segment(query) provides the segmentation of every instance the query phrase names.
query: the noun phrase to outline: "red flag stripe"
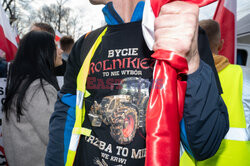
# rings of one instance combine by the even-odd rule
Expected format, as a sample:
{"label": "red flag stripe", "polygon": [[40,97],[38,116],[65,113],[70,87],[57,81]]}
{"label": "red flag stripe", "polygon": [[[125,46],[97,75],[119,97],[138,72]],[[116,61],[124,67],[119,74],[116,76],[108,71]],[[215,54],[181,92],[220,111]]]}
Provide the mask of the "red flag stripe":
{"label": "red flag stripe", "polygon": [[13,60],[16,52],[17,50],[17,44],[13,29],[10,25],[9,22],[9,20],[6,15],[1,5],[0,8],[0,49],[4,51],[6,55],[6,60],[9,61]]}
{"label": "red flag stripe", "polygon": [[235,25],[236,15],[236,8],[237,2],[234,0],[220,0],[217,7],[214,17],[214,20],[218,21],[219,25],[220,23],[221,33],[221,38],[224,39],[224,45],[222,49],[219,53],[219,54],[224,56],[227,57],[232,64],[236,63],[236,33],[235,29],[236,23]]}
{"label": "red flag stripe", "polygon": [[6,54],[6,61],[10,61],[14,59],[15,54],[17,50],[17,48],[12,42],[7,39],[9,38],[5,38],[5,36],[4,31],[2,26],[0,24],[0,49],[2,49]]}
{"label": "red flag stripe", "polygon": [[62,34],[58,31],[56,29],[55,35],[56,33],[55,39],[58,43],[59,42],[62,36]]}
{"label": "red flag stripe", "polygon": [[[146,120],[146,153],[145,166],[179,166],[180,139],[180,126],[179,126],[183,113],[184,102],[186,89],[186,82],[178,79],[179,72],[186,74],[188,67],[186,59],[177,55],[173,52],[165,50],[158,50],[151,56],[157,60],[154,67],[153,81],[161,81],[162,85],[156,88],[152,85],[147,111]],[[149,48],[152,49],[154,41],[154,20],[158,15],[162,5],[176,0],[146,0],[143,19],[143,34]],[[182,0],[187,2],[194,3],[200,6],[206,5],[215,1],[216,0]]]}
{"label": "red flag stripe", "polygon": [[55,36],[55,40],[58,41],[60,41],[60,37],[59,36]]}

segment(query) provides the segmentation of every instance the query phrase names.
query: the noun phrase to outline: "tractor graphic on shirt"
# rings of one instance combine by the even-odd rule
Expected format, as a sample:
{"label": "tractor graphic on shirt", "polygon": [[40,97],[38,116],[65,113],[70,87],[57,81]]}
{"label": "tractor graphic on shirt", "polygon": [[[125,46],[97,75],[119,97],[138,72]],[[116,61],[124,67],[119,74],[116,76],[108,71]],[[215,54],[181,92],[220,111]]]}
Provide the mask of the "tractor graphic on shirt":
{"label": "tractor graphic on shirt", "polygon": [[96,100],[92,106],[91,105],[91,110],[89,114],[88,114],[92,124],[92,126],[99,127],[101,126],[102,122],[107,125],[110,125],[110,133],[113,139],[118,143],[123,145],[128,144],[132,141],[136,134],[136,130],[140,128],[143,133],[145,133],[145,120],[147,105],[149,97],[149,93],[150,81],[140,78],[128,77],[130,78],[123,79],[120,84],[120,89],[118,95],[104,97],[99,105]]}

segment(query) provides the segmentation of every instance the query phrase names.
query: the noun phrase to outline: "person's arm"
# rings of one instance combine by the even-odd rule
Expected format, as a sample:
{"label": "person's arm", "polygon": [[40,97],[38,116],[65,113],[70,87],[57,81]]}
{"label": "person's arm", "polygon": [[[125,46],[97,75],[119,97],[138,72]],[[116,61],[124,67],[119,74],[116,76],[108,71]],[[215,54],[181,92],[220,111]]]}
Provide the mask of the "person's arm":
{"label": "person's arm", "polygon": [[[61,166],[65,165],[65,160],[67,156],[68,148],[72,130],[74,125],[75,117],[74,118],[75,108],[75,104],[76,82],[77,76],[81,67],[80,54],[85,35],[77,41],[73,47],[68,59],[67,63],[66,70],[64,77],[64,84],[60,92],[59,92],[57,101],[55,105],[55,110],[52,115],[49,124],[49,142],[46,155],[45,162],[45,166]],[[65,102],[63,98],[67,100]]]}
{"label": "person's arm", "polygon": [[181,137],[184,144],[185,149],[197,160],[204,160],[214,155],[217,151],[220,145],[222,140],[226,134],[229,128],[228,114],[226,106],[224,102],[219,94],[213,72],[209,66],[202,61],[201,61],[199,69],[195,73],[188,75],[186,95],[184,109],[184,119],[181,124],[182,128]]}
{"label": "person's arm", "polygon": [[[65,165],[65,158],[67,155],[67,151],[69,144],[72,130],[74,125],[75,119],[75,108],[71,106],[75,106],[75,95],[65,95],[61,93],[58,94],[58,99],[55,105],[55,110],[52,115],[50,119],[49,126],[49,144],[48,144],[46,156],[45,161],[45,165],[48,166],[61,166]],[[67,102],[66,104],[62,99],[64,95],[66,97],[64,98],[69,98],[70,104]]]}
{"label": "person's arm", "polygon": [[217,87],[220,95],[221,94],[223,93],[222,89],[218,75],[218,73],[215,66],[213,56],[211,50],[209,46],[209,41],[205,32],[201,27],[199,27],[198,44],[198,48],[201,61],[202,60],[211,67],[212,70],[215,76]]}
{"label": "person's arm", "polygon": [[155,20],[154,28],[155,26],[155,38],[154,49],[155,51],[160,49],[173,51],[176,54],[186,58],[188,65],[188,74],[187,86],[184,109],[184,117],[187,140],[187,145],[184,147],[190,147],[190,151],[197,160],[203,160],[213,155],[217,150],[228,129],[228,116],[226,107],[218,92],[214,76],[210,67],[200,60],[200,57],[198,49],[198,22],[199,10],[198,6],[190,3],[179,1],[173,1],[175,2],[168,3],[162,6],[159,16]]}
{"label": "person's arm", "polygon": [[[49,137],[48,139],[49,131],[48,133],[49,124],[49,120],[52,113],[54,109],[54,105],[56,101],[56,96],[57,92],[55,88],[51,85],[47,83],[44,83],[44,91],[40,85],[40,80],[36,80],[34,84],[33,82],[26,93],[25,109],[28,109],[24,112],[26,115],[27,119],[34,128],[36,132],[40,138],[42,142],[47,146]],[[45,90],[46,94],[44,92]]]}

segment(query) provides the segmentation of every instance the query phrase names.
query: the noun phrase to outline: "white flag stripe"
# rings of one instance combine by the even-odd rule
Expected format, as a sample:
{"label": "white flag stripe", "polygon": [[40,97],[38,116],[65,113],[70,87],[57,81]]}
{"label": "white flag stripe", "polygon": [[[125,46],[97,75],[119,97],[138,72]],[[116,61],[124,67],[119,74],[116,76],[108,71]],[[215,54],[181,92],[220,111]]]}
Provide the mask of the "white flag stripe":
{"label": "white flag stripe", "polygon": [[62,34],[58,31],[56,30],[55,34],[56,32],[56,37],[57,35],[60,39],[62,36]]}
{"label": "white flag stripe", "polygon": [[2,26],[5,36],[5,37],[17,47],[18,47],[14,33],[12,28],[9,23],[9,20],[5,14],[5,13],[1,5],[0,8],[0,26]]}
{"label": "white flag stripe", "polygon": [[235,0],[220,0],[217,6],[216,13],[215,11],[214,19],[220,24],[221,32],[221,38],[224,39],[224,44],[222,49],[219,53],[219,54],[224,56],[227,57],[230,63],[235,64],[236,62],[236,55],[237,57],[236,50],[237,43],[236,36],[236,14],[237,4]]}
{"label": "white flag stripe", "polygon": [[[225,0],[224,7],[231,11],[233,13],[235,14],[233,15],[236,15],[237,7],[237,5],[235,5],[236,3],[235,4],[231,2],[232,0],[226,0]],[[233,1],[237,1],[235,0],[233,0]]]}
{"label": "white flag stripe", "polygon": [[151,5],[150,0],[146,0],[145,3],[145,5],[143,15],[142,24],[143,34],[145,41],[146,42],[149,49],[152,50],[153,50],[154,38],[154,24],[155,16],[152,9]]}
{"label": "white flag stripe", "polygon": [[[237,44],[237,39],[236,41],[237,37],[236,33],[237,31],[237,23],[236,25],[237,21],[236,22],[237,18],[237,0],[225,0],[224,5],[224,7],[234,14],[234,19],[235,25],[234,29],[235,27],[235,32],[234,37],[235,35],[235,42],[234,40],[235,44],[235,46],[236,48]],[[236,63],[237,60],[237,49],[235,48],[234,51],[234,61],[236,65],[237,61]],[[232,2],[235,1],[234,3]]]}

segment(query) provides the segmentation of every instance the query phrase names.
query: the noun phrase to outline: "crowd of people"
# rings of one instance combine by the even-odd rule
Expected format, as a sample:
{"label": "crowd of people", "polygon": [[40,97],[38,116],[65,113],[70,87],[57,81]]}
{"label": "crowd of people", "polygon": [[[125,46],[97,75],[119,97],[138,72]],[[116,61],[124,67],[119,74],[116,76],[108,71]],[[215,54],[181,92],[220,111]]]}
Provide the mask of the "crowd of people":
{"label": "crowd of people", "polygon": [[[3,114],[2,130],[4,150],[9,166],[38,166],[42,165],[51,166],[71,165],[82,166],[111,166],[116,165],[141,166],[145,165],[147,128],[145,127],[148,101],[150,97],[150,91],[154,90],[152,85],[154,65],[159,59],[152,58],[153,51],[149,50],[144,39],[141,24],[145,2],[137,0],[89,0],[93,4],[104,4],[103,12],[107,25],[84,35],[75,43],[71,36],[65,36],[61,38],[59,43],[55,43],[55,31],[51,26],[45,23],[34,23],[29,31],[21,40],[14,60],[8,66],[1,53],[0,61],[1,77],[7,77],[6,98],[3,105]],[[224,46],[221,38],[219,24],[212,20],[205,20],[198,22],[198,6],[178,1],[164,5],[155,23],[155,39],[154,50],[170,50],[183,57],[187,60],[189,70],[186,76],[180,75],[187,83],[183,113],[183,117],[180,122],[180,140],[185,152],[181,153],[180,166],[212,166],[237,165],[246,166],[250,165],[248,158],[250,154],[250,95],[247,89],[250,85],[250,69],[241,66],[229,64],[228,60],[223,56],[218,55],[218,51]],[[64,83],[61,89],[55,76],[64,76]],[[157,163],[161,165],[172,165],[168,163]],[[161,127],[172,127],[170,126],[157,126]]]}
{"label": "crowd of people", "polygon": [[[2,78],[7,76],[6,98],[3,107],[3,111],[4,115],[2,121],[3,144],[5,148],[5,154],[9,165],[44,165],[44,160],[48,142],[48,134],[49,120],[54,108],[55,103],[57,99],[57,92],[60,90],[56,76],[63,76],[66,69],[66,61],[69,53],[74,43],[72,36],[65,36],[61,39],[59,47],[55,40],[55,31],[49,24],[43,23],[36,23],[32,25],[30,32],[24,35],[19,45],[14,61],[10,63],[9,69],[7,74],[7,62],[1,59],[1,67],[4,63],[4,70],[1,70]],[[20,157],[25,149],[28,152],[24,158]],[[64,66],[60,68],[63,64]]]}
{"label": "crowd of people", "polygon": [[[57,51],[57,55],[61,60],[62,58],[62,64],[58,65],[60,66],[55,67],[55,71],[54,72],[56,76],[63,76],[65,72],[66,68],[66,63],[70,52],[74,44],[74,38],[73,40],[72,36],[64,36],[60,39],[59,43],[56,43]],[[52,26],[46,23],[38,22],[40,23],[35,23],[31,26],[30,31],[43,31],[49,33],[55,37],[55,32]],[[7,76],[8,63],[6,61],[5,53],[0,50],[0,78],[6,78]]]}

